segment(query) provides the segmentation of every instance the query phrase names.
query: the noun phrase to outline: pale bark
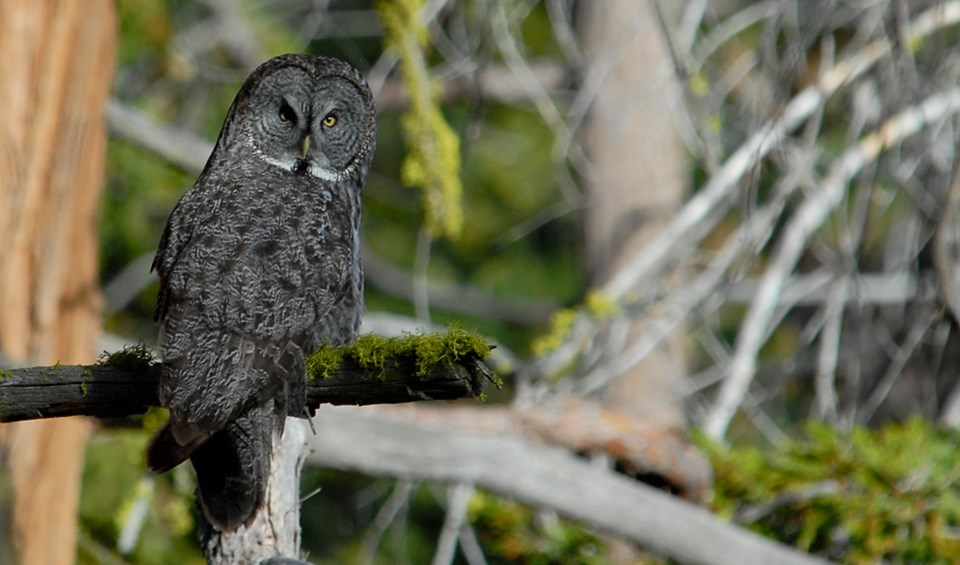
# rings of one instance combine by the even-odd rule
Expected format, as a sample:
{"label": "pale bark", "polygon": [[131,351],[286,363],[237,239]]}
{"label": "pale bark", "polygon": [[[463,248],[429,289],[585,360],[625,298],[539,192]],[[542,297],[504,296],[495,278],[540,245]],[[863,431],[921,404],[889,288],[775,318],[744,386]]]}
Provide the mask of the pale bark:
{"label": "pale bark", "polygon": [[553,509],[565,516],[588,523],[591,527],[631,539],[653,553],[679,563],[709,565],[823,564],[828,562],[722,521],[706,510],[578,457],[563,448],[527,439],[498,426],[468,429],[444,420],[422,420],[410,416],[420,411],[421,406],[372,408],[329,407],[319,411],[314,421],[318,435],[307,438],[313,451],[308,461],[326,467],[412,479],[470,484],[536,507]]}
{"label": "pale bark", "polygon": [[[596,90],[583,138],[593,168],[588,180],[589,202],[586,211],[586,240],[589,274],[593,286],[602,287],[624,262],[661,230],[683,203],[686,185],[685,156],[673,116],[682,104],[682,93],[652,2],[628,0],[582,3],[579,19],[587,62],[584,82]],[[683,427],[682,380],[686,373],[686,355],[683,338],[672,338],[622,375],[608,391],[611,404],[619,409],[643,416],[646,420],[670,427]],[[604,365],[613,364],[626,343],[630,343],[647,330],[642,320],[617,322],[595,340],[597,364],[585,371],[602,370]]]}
{"label": "pale bark", "polygon": [[[40,362],[90,362],[100,325],[96,220],[103,181],[106,132],[103,110],[112,81],[115,52],[115,16],[113,4],[106,0],[83,2],[52,0],[0,0],[0,104],[6,115],[0,126],[0,266],[0,349],[10,358]],[[22,563],[69,564],[75,560],[76,516],[84,449],[92,425],[83,419],[19,423],[0,429],[15,491],[13,519],[14,539]]]}
{"label": "pale bark", "polygon": [[306,438],[310,432],[307,422],[288,417],[282,437],[275,437],[271,458],[271,469],[264,505],[249,526],[242,526],[235,532],[225,534],[207,526],[203,542],[204,553],[209,565],[255,565],[272,558],[298,559],[300,552],[300,472],[303,463]]}

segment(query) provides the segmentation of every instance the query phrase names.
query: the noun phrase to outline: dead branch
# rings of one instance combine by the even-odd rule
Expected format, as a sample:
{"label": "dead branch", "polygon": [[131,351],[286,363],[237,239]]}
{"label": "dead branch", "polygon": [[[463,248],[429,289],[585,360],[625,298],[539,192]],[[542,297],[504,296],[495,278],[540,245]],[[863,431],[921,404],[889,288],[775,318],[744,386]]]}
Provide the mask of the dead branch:
{"label": "dead branch", "polygon": [[[57,365],[14,369],[0,373],[0,422],[82,415],[100,418],[115,418],[143,414],[150,406],[158,406],[159,364],[153,363],[137,368],[103,365]],[[428,399],[443,400],[477,396],[482,389],[488,371],[481,360],[467,357],[457,363],[440,366],[426,377],[418,377],[413,361],[398,358],[387,362],[382,369],[368,370],[349,365],[343,366],[328,377],[309,380],[307,387],[307,407],[312,411],[321,404],[358,405],[401,403]]]}
{"label": "dead branch", "polygon": [[539,508],[551,508],[566,516],[635,541],[655,553],[681,563],[711,565],[722,563],[761,564],[769,563],[812,564],[825,562],[717,519],[706,510],[577,457],[565,449],[522,437],[509,429],[465,430],[446,421],[420,421],[409,417],[408,410],[332,408],[319,411],[314,420],[318,435],[307,439],[313,452],[308,461],[326,467],[409,478],[475,485]]}

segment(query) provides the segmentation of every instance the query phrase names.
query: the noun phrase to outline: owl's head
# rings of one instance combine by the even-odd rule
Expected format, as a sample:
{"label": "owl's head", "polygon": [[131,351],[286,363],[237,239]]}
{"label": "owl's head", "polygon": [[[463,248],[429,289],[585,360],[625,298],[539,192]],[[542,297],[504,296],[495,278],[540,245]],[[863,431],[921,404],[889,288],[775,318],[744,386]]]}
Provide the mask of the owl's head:
{"label": "owl's head", "polygon": [[308,174],[321,179],[334,181],[365,176],[375,145],[375,113],[372,93],[359,72],[347,63],[330,57],[293,54],[273,58],[256,69],[244,83],[229,113],[218,145],[247,146],[255,155],[271,165],[299,174]]}

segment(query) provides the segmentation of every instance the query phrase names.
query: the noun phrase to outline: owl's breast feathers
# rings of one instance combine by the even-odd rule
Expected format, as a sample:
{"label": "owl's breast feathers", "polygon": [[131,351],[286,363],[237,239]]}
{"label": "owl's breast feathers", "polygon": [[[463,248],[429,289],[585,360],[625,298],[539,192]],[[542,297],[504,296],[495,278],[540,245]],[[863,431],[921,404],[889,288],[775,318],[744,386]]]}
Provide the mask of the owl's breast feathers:
{"label": "owl's breast feathers", "polygon": [[157,317],[163,323],[172,302],[187,301],[192,309],[201,310],[208,324],[273,342],[294,338],[301,347],[312,348],[325,339],[338,344],[353,338],[362,308],[362,277],[359,254],[359,190],[345,190],[308,176],[270,169],[256,178],[242,178],[212,186],[202,177],[175,207],[154,263],[160,277],[161,293]]}

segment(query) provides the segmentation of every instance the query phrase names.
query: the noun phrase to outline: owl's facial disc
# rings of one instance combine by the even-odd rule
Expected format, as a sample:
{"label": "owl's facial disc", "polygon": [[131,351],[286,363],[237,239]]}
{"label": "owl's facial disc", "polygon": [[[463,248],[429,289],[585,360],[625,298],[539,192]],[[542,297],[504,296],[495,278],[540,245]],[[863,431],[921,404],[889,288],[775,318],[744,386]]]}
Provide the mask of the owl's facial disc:
{"label": "owl's facial disc", "polygon": [[248,138],[257,155],[270,164],[295,173],[306,173],[325,180],[340,180],[349,175],[356,169],[365,150],[363,136],[366,108],[363,97],[353,82],[337,76],[314,77],[296,66],[278,70],[263,81],[254,93],[255,102],[251,104],[250,121],[247,125]]}

